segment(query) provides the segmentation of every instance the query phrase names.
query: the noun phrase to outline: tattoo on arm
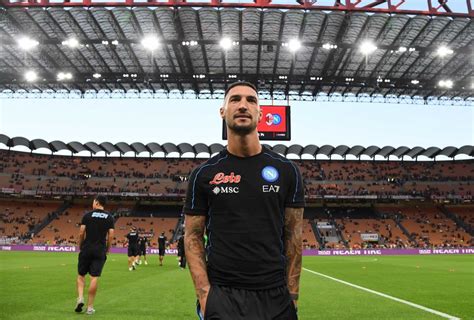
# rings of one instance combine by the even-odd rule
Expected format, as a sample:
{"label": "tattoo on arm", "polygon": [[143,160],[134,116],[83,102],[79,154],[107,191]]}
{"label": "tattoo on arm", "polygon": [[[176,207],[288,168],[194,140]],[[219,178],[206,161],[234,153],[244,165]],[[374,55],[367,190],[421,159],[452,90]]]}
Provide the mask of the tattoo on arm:
{"label": "tattoo on arm", "polygon": [[203,240],[206,216],[195,216],[185,215],[185,235],[184,242],[186,259],[187,259],[198,299],[200,299],[207,295],[210,285],[208,277],[204,245]]}
{"label": "tattoo on arm", "polygon": [[285,208],[285,250],[287,262],[287,283],[291,298],[294,300],[298,300],[300,276],[302,265],[302,234],[303,214],[304,208]]}

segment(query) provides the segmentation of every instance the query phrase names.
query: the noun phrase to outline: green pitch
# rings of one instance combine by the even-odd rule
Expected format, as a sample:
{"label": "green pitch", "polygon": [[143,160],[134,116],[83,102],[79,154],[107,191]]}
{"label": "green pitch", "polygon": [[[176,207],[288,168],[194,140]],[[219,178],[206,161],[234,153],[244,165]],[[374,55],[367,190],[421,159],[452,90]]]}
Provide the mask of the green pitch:
{"label": "green pitch", "polygon": [[[474,255],[458,256],[407,256],[385,257],[304,257],[304,268],[336,278],[463,319],[474,319]],[[175,256],[165,256],[165,266],[159,268],[157,256],[149,256],[149,266],[141,265],[134,273],[127,270],[126,255],[109,255],[101,278],[95,304],[96,314],[90,317],[97,319],[146,319],[181,320],[196,319],[194,291],[188,270],[182,271],[178,268]],[[74,313],[76,294],[75,287],[77,254],[57,253],[0,252],[0,319],[51,320],[78,319],[90,316]],[[331,280],[304,270],[302,274],[299,308],[300,319],[338,320],[343,319],[404,319],[444,319],[438,315]]]}

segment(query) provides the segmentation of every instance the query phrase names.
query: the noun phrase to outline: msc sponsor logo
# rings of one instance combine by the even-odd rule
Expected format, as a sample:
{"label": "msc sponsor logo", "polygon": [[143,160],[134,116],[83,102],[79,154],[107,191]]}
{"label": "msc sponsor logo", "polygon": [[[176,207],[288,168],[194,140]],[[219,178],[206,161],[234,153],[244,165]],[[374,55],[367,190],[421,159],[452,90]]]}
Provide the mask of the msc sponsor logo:
{"label": "msc sponsor logo", "polygon": [[2,246],[2,251],[11,251],[11,246]]}
{"label": "msc sponsor logo", "polygon": [[239,183],[241,180],[241,175],[235,175],[234,171],[227,175],[221,171],[214,176],[213,180],[212,180],[208,183],[212,185],[217,185],[225,183]]}
{"label": "msc sponsor logo", "polygon": [[216,195],[221,194],[219,193],[230,194],[234,194],[239,193],[239,187],[226,186],[225,188],[224,186],[218,187],[217,186],[211,190]]}
{"label": "msc sponsor logo", "polygon": [[46,251],[46,246],[33,246],[33,251]]}
{"label": "msc sponsor logo", "polygon": [[104,219],[108,217],[108,214],[100,212],[93,212],[92,215],[93,218],[100,218]]}
{"label": "msc sponsor logo", "polygon": [[268,193],[273,192],[278,193],[280,189],[280,186],[276,185],[264,185],[262,186],[262,190],[264,193]]}
{"label": "msc sponsor logo", "polygon": [[266,181],[271,183],[276,181],[279,177],[279,173],[277,169],[275,167],[271,166],[267,166],[263,168],[261,172],[262,178]]}

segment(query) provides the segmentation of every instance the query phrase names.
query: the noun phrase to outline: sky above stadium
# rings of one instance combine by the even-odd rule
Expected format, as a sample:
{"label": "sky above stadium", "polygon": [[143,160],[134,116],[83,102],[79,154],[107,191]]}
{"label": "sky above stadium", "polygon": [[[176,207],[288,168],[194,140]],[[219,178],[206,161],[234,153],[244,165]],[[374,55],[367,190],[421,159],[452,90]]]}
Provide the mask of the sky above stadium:
{"label": "sky above stadium", "polygon": [[[182,142],[211,144],[216,142],[225,144],[221,137],[222,123],[219,114],[220,100],[156,99],[0,99],[0,132],[10,137],[21,136],[31,139],[41,138],[47,141],[60,140],[65,142],[78,141],[84,143],[90,141],[100,143],[106,141],[114,143],[121,142],[157,142],[161,144],[168,142],[177,144]],[[395,147],[404,145],[410,147],[418,146],[427,147],[434,146],[443,147],[452,145],[457,147],[474,144],[474,108],[466,106],[455,106],[344,102],[303,102],[291,101],[291,115],[292,139],[284,144],[348,145],[379,146],[391,145]],[[273,104],[282,104],[281,100]],[[269,104],[268,100],[261,104]]]}

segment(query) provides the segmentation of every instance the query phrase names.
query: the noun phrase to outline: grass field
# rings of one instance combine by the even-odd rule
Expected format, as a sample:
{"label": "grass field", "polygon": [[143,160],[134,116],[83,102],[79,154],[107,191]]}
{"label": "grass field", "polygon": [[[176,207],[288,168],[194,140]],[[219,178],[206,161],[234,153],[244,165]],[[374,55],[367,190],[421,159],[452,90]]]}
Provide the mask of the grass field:
{"label": "grass field", "polygon": [[[367,288],[463,319],[474,319],[474,255],[459,256],[400,256],[378,257],[305,257],[301,283],[301,294],[299,306],[299,318],[303,320],[310,319],[365,319],[444,319],[441,316],[349,286],[310,272],[310,270]],[[114,320],[123,319],[197,319],[194,312],[195,298],[189,271],[181,271],[174,256],[165,256],[165,266],[159,268],[156,256],[149,256],[151,264],[139,266],[136,272],[127,271],[126,256],[111,254],[107,262],[100,283],[95,305],[97,311],[93,318]],[[77,254],[68,253],[0,252],[0,319],[52,320],[77,319],[89,316],[73,313],[76,295],[75,286]]]}

